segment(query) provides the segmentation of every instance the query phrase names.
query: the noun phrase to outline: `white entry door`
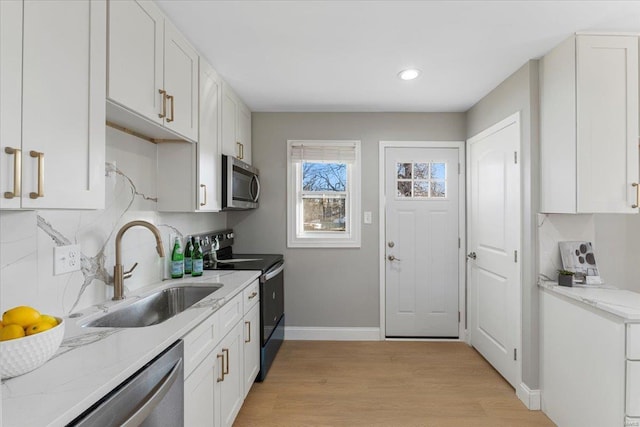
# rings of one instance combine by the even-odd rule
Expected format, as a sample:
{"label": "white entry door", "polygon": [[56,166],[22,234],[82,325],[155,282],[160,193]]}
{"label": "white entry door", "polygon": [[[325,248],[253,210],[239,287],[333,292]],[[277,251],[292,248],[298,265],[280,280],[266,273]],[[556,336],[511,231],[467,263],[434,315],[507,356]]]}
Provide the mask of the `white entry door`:
{"label": "white entry door", "polygon": [[520,142],[520,127],[517,114],[468,140],[468,249],[469,253],[467,265],[469,298],[468,303],[469,328],[471,345],[477,349],[512,386],[516,387],[519,359],[517,352],[520,340],[520,263],[518,257],[520,250],[520,171],[518,157]]}
{"label": "white entry door", "polygon": [[385,333],[387,337],[459,337],[459,283],[461,274],[459,266],[459,161],[460,148],[404,148],[386,147],[384,152],[385,184],[385,283]]}

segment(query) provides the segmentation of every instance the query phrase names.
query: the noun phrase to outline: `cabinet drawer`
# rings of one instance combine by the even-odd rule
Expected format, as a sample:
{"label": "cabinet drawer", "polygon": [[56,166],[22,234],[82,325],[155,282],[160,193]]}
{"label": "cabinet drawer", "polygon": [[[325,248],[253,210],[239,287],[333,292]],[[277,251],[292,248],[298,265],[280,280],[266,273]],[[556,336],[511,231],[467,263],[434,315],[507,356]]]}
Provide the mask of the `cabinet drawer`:
{"label": "cabinet drawer", "polygon": [[243,294],[238,294],[229,301],[224,304],[222,308],[218,311],[219,315],[220,331],[221,337],[224,337],[243,316]]}
{"label": "cabinet drawer", "polygon": [[632,360],[640,360],[640,324],[627,324],[626,329],[626,358]]}
{"label": "cabinet drawer", "polygon": [[257,304],[259,300],[259,282],[260,281],[256,280],[243,291],[244,309],[244,315],[251,310],[255,304]]}
{"label": "cabinet drawer", "polygon": [[627,361],[626,391],[626,415],[633,417],[640,417],[640,361]]}
{"label": "cabinet drawer", "polygon": [[184,345],[184,377],[187,378],[189,374],[193,371],[222,338],[220,334],[220,323],[217,311],[183,337]]}

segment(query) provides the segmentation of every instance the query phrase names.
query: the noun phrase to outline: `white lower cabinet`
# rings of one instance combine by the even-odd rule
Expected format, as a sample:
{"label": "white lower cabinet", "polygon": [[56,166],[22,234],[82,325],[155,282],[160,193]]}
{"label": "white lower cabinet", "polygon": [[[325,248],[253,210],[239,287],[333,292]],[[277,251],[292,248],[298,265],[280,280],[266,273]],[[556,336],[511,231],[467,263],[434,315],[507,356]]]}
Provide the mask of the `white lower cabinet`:
{"label": "white lower cabinet", "polygon": [[227,302],[217,311],[183,337],[185,345],[184,424],[190,427],[227,427],[232,425],[259,370],[259,326],[258,281],[256,280]]}
{"label": "white lower cabinet", "polygon": [[244,399],[243,351],[243,330],[241,322],[238,322],[228,335],[221,341],[215,352],[217,360],[219,376],[216,380],[215,387],[214,405],[216,412],[220,413],[219,422],[215,425],[223,427],[231,426],[241,407]]}
{"label": "white lower cabinet", "polygon": [[255,304],[244,317],[244,332],[245,336],[244,343],[244,398],[248,394],[260,370],[260,337],[259,330],[260,326],[259,309],[259,304]]}

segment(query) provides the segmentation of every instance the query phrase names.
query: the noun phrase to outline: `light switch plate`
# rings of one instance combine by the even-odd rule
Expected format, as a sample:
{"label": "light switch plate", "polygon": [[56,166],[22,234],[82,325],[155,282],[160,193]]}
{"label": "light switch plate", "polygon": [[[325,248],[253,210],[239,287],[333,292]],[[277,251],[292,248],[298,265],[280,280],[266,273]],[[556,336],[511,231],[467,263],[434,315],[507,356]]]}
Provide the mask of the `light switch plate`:
{"label": "light switch plate", "polygon": [[54,275],[58,275],[81,270],[81,254],[80,245],[76,245],[58,246],[54,248]]}
{"label": "light switch plate", "polygon": [[364,223],[367,224],[371,224],[372,222],[372,212],[370,211],[365,211],[364,214]]}

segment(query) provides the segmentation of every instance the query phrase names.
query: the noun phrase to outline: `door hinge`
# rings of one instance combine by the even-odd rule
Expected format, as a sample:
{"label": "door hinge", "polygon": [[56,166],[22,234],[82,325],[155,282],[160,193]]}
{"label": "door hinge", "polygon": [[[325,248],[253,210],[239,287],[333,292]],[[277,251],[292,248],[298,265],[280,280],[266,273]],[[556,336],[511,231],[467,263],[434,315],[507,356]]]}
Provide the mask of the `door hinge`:
{"label": "door hinge", "polygon": [[461,172],[461,165],[462,164],[458,163],[458,173],[460,176]]}
{"label": "door hinge", "polygon": [[458,323],[462,322],[461,321],[461,314],[459,310],[458,315]]}
{"label": "door hinge", "polygon": [[516,249],[514,252],[514,262],[517,263],[518,261],[518,252]]}
{"label": "door hinge", "polygon": [[461,240],[462,239],[458,238],[458,247],[460,250],[461,246]]}
{"label": "door hinge", "polygon": [[518,155],[517,151],[514,151],[514,163],[517,164],[518,162]]}
{"label": "door hinge", "polygon": [[517,361],[517,349],[514,348],[514,361]]}

